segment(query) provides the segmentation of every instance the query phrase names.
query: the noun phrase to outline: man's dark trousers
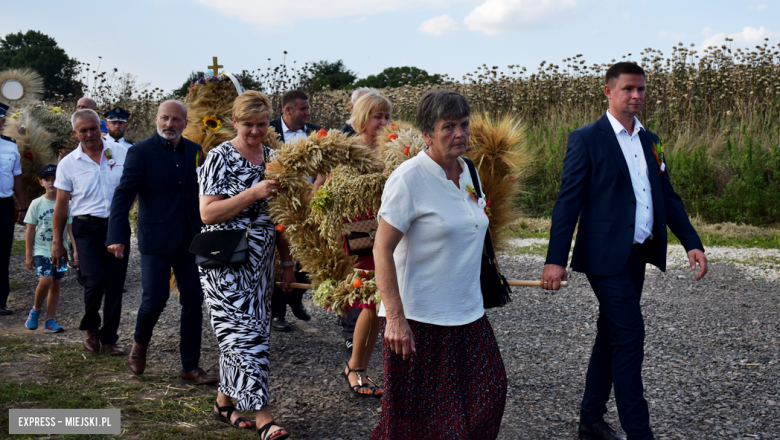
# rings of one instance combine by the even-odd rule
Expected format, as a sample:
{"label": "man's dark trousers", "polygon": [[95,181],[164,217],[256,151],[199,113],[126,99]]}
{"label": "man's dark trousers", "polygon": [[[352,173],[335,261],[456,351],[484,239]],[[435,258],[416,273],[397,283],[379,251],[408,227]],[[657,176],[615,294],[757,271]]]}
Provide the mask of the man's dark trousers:
{"label": "man's dark trousers", "polygon": [[179,301],[181,305],[180,332],[181,336],[180,347],[182,371],[188,372],[198,368],[200,356],[203,293],[199,279],[198,269],[194,262],[195,256],[187,250],[194,236],[189,225],[187,221],[182,225],[185,231],[177,250],[166,254],[141,254],[142,286],[143,290],[142,301],[138,314],[134,338],[135,342],[146,345],[150,342],[154,328],[169,298],[171,268],[175,276],[179,292]]}
{"label": "man's dark trousers", "polygon": [[[117,332],[120,321],[123,289],[127,270],[129,251],[130,247],[129,242],[124,243],[127,250],[122,259],[118,259],[106,250],[107,222],[93,217],[93,221],[73,218],[72,229],[79,258],[79,266],[81,274],[85,281],[84,285],[85,293],[85,313],[80,325],[80,330],[90,330],[99,329],[100,340],[101,344],[116,344],[118,337]],[[99,311],[104,298],[103,311],[103,327],[100,329],[101,319]]]}
{"label": "man's dark trousers", "polygon": [[14,215],[14,200],[13,197],[0,198],[0,307],[6,307],[10,289],[9,282],[9,273],[10,255],[12,250],[15,220]]}
{"label": "man's dark trousers", "polygon": [[597,333],[588,368],[580,419],[583,424],[598,423],[607,411],[607,402],[614,381],[616,402],[621,424],[629,439],[645,440],[654,438],[649,423],[648,405],[643,396],[641,369],[644,356],[643,348],[645,332],[640,303],[647,259],[646,252],[648,244],[634,246],[625,267],[615,276],[604,276],[586,275],[599,302],[599,315],[597,323]]}
{"label": "man's dark trousers", "polygon": [[[294,289],[290,292],[286,293],[279,288],[278,286],[274,285],[271,304],[272,312],[272,318],[285,318],[288,304],[294,307],[302,307],[302,298],[307,289]],[[296,282],[305,284],[310,282],[305,272],[302,272],[296,269],[295,274]]]}

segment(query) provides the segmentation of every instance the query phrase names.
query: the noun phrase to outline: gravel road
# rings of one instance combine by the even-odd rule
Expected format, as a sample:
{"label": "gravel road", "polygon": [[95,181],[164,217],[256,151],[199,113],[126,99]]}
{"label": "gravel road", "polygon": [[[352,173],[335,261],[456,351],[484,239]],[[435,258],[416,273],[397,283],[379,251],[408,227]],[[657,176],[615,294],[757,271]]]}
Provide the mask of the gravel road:
{"label": "gravel road", "polygon": [[[778,250],[718,248],[707,249],[715,261],[704,281],[696,282],[678,246],[669,248],[670,269],[665,273],[648,267],[642,304],[647,331],[643,379],[651,414],[651,424],[658,439],[780,439],[780,349],[778,345],[780,298],[774,284],[778,277]],[[500,439],[576,439],[578,411],[590,347],[594,338],[597,302],[583,274],[571,273],[569,287],[552,296],[537,288],[516,288],[510,305],[487,312],[502,352],[510,383]],[[379,400],[352,398],[340,373],[347,358],[336,316],[312,305],[310,291],[304,300],[314,319],[304,323],[288,314],[297,329],[291,333],[272,333],[271,390],[275,405],[275,417],[302,439],[366,439],[381,410]],[[173,295],[154,333],[148,372],[179,371],[178,336],[179,305]],[[23,256],[14,256],[11,265],[11,278],[20,281],[23,287],[12,293],[8,304],[17,314],[0,317],[0,333],[22,333],[37,281],[34,272],[25,269]],[[58,320],[67,332],[39,337],[80,344],[81,336],[77,329],[83,306],[83,292],[70,271],[64,280]],[[138,251],[132,251],[120,333],[119,345],[129,350],[141,293]],[[501,265],[508,278],[539,279],[543,260],[537,255],[511,251],[500,257]],[[218,349],[207,317],[204,313],[202,366],[213,374],[217,371]],[[369,369],[381,379],[381,355],[376,351]],[[606,417],[613,426],[619,426],[614,404]],[[519,248],[535,243],[517,240],[513,244]]]}

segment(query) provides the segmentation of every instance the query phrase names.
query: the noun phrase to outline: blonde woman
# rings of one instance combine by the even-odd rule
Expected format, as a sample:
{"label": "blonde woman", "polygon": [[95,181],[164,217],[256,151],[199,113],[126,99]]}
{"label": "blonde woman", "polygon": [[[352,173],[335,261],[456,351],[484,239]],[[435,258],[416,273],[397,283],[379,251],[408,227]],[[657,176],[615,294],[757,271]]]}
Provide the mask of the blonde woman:
{"label": "blonde woman", "polygon": [[[360,310],[354,327],[353,338],[352,354],[342,373],[347,381],[350,389],[355,395],[363,397],[382,397],[384,392],[382,388],[367,375],[367,368],[376,343],[379,327],[376,304],[372,303],[352,304],[352,308],[348,313],[348,317],[354,317],[356,308]],[[383,127],[389,123],[393,106],[389,100],[377,92],[373,91],[361,96],[354,105],[352,115],[347,124],[353,128],[360,143],[375,153],[377,146],[377,136]],[[363,255],[359,254],[354,268],[374,271],[373,256],[369,253]],[[375,213],[367,212],[362,216],[352,221],[359,221],[374,218]],[[314,184],[315,188],[319,187],[325,179],[320,176]],[[346,325],[343,319],[341,325]],[[349,250],[345,243],[345,249]]]}
{"label": "blonde woman", "polygon": [[[283,273],[282,290],[290,292],[289,283],[294,282],[293,263],[287,243],[270,218],[268,208],[268,198],[275,196],[280,188],[279,181],[265,179],[266,162],[273,151],[264,145],[272,112],[271,103],[263,93],[248,90],[236,99],[233,106],[233,123],[238,135],[211,150],[199,172],[200,196],[200,213],[204,224],[203,232],[235,229],[248,230],[249,260],[243,265],[200,269],[200,279],[221,353],[218,396],[213,412],[216,419],[238,428],[250,429],[258,426],[258,434],[262,440],[280,440],[290,437],[287,432],[273,421],[269,405],[268,379],[269,367],[270,303],[274,279],[274,246],[278,249],[282,261]],[[254,411],[255,424],[236,411],[236,407]]]}

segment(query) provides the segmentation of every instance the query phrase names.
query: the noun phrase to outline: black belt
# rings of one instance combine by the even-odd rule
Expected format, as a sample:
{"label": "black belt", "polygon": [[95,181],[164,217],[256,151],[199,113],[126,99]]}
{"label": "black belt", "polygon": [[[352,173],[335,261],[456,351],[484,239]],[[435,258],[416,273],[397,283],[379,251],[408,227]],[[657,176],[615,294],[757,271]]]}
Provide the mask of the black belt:
{"label": "black belt", "polygon": [[108,218],[103,218],[90,215],[83,215],[79,216],[74,216],[74,220],[75,219],[83,221],[90,223],[97,224],[105,226],[108,224]]}
{"label": "black belt", "polygon": [[638,249],[644,246],[650,245],[651,241],[649,238],[642,243],[633,243],[633,249]]}

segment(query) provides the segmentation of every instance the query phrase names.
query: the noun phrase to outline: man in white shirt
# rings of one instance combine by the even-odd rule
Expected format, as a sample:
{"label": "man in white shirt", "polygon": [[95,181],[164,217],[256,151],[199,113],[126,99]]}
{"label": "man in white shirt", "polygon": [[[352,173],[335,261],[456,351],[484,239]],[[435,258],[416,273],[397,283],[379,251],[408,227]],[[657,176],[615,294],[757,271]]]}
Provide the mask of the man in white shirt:
{"label": "man in white shirt", "polygon": [[128,127],[128,121],[131,115],[129,112],[119,107],[115,107],[104,115],[106,119],[106,127],[109,133],[104,136],[104,138],[109,141],[118,143],[128,148],[134,145],[125,139],[124,135]]}
{"label": "man in white shirt", "polygon": [[[51,253],[53,261],[63,264],[60,260],[68,260],[62,237],[68,214],[68,206],[70,201],[73,234],[79,253],[79,270],[84,279],[85,297],[85,313],[81,321],[80,330],[84,331],[83,342],[84,349],[95,354],[101,350],[113,356],[121,356],[125,352],[116,345],[118,338],[117,332],[121,313],[122,294],[127,270],[128,252],[119,260],[105,248],[110,208],[115,189],[119,182],[123,171],[127,149],[122,145],[101,139],[99,114],[89,109],[75,111],[71,118],[74,135],[81,141],[77,148],[61,160],[57,168],[55,186],[58,190],[53,219],[54,234]],[[101,329],[100,305],[104,301],[103,325]],[[129,249],[129,239],[124,245]],[[125,237],[130,237],[129,228]]]}
{"label": "man in white shirt", "polygon": [[[642,370],[645,330],[641,309],[641,298],[647,262],[665,272],[667,253],[667,227],[675,234],[687,252],[691,268],[700,265],[697,281],[707,273],[707,260],[701,240],[689,220],[681,199],[674,191],[663,158],[663,151],[658,150],[659,138],[642,127],[636,116],[641,112],[645,100],[646,74],[640,66],[627,62],[620,62],[607,69],[603,90],[610,106],[606,114],[596,122],[571,132],[568,139],[559,194],[553,210],[548,251],[541,282],[542,288],[558,291],[561,281],[567,278],[566,268],[574,229],[577,224],[577,236],[571,262],[572,269],[585,274],[599,303],[596,338],[591,353],[580,410],[579,439],[595,440],[651,440],[655,438],[650,426],[648,405],[643,393]],[[619,434],[603,420],[612,388],[620,420],[625,436]]]}
{"label": "man in white shirt", "polygon": [[[285,92],[282,98],[283,113],[279,118],[272,120],[270,124],[280,136],[283,142],[288,143],[308,137],[309,133],[319,131],[320,127],[308,122],[310,111],[308,96],[303,91],[293,90]],[[295,289],[291,292],[286,294],[276,287],[272,296],[272,329],[279,331],[291,331],[293,326],[285,320],[287,303],[295,316],[299,319],[306,321],[310,320],[310,316],[302,304],[302,296],[306,291],[302,289]],[[305,276],[296,267],[296,279],[300,282],[307,282]]]}
{"label": "man in white shirt", "polygon": [[[10,293],[9,276],[10,255],[13,242],[14,223],[22,220],[27,209],[22,186],[20,156],[17,145],[14,139],[0,135],[0,315],[10,315],[14,313],[7,306],[7,299]],[[0,133],[5,122],[5,116],[9,107],[0,102]],[[14,215],[15,206],[13,196],[15,195],[21,209],[17,219]]]}
{"label": "man in white shirt", "polygon": [[306,138],[312,131],[317,131],[321,128],[314,124],[308,123],[310,112],[310,107],[308,97],[304,92],[295,90],[285,92],[282,98],[282,102],[283,114],[278,118],[271,121],[269,126],[273,127],[283,142],[288,143],[302,138]]}

